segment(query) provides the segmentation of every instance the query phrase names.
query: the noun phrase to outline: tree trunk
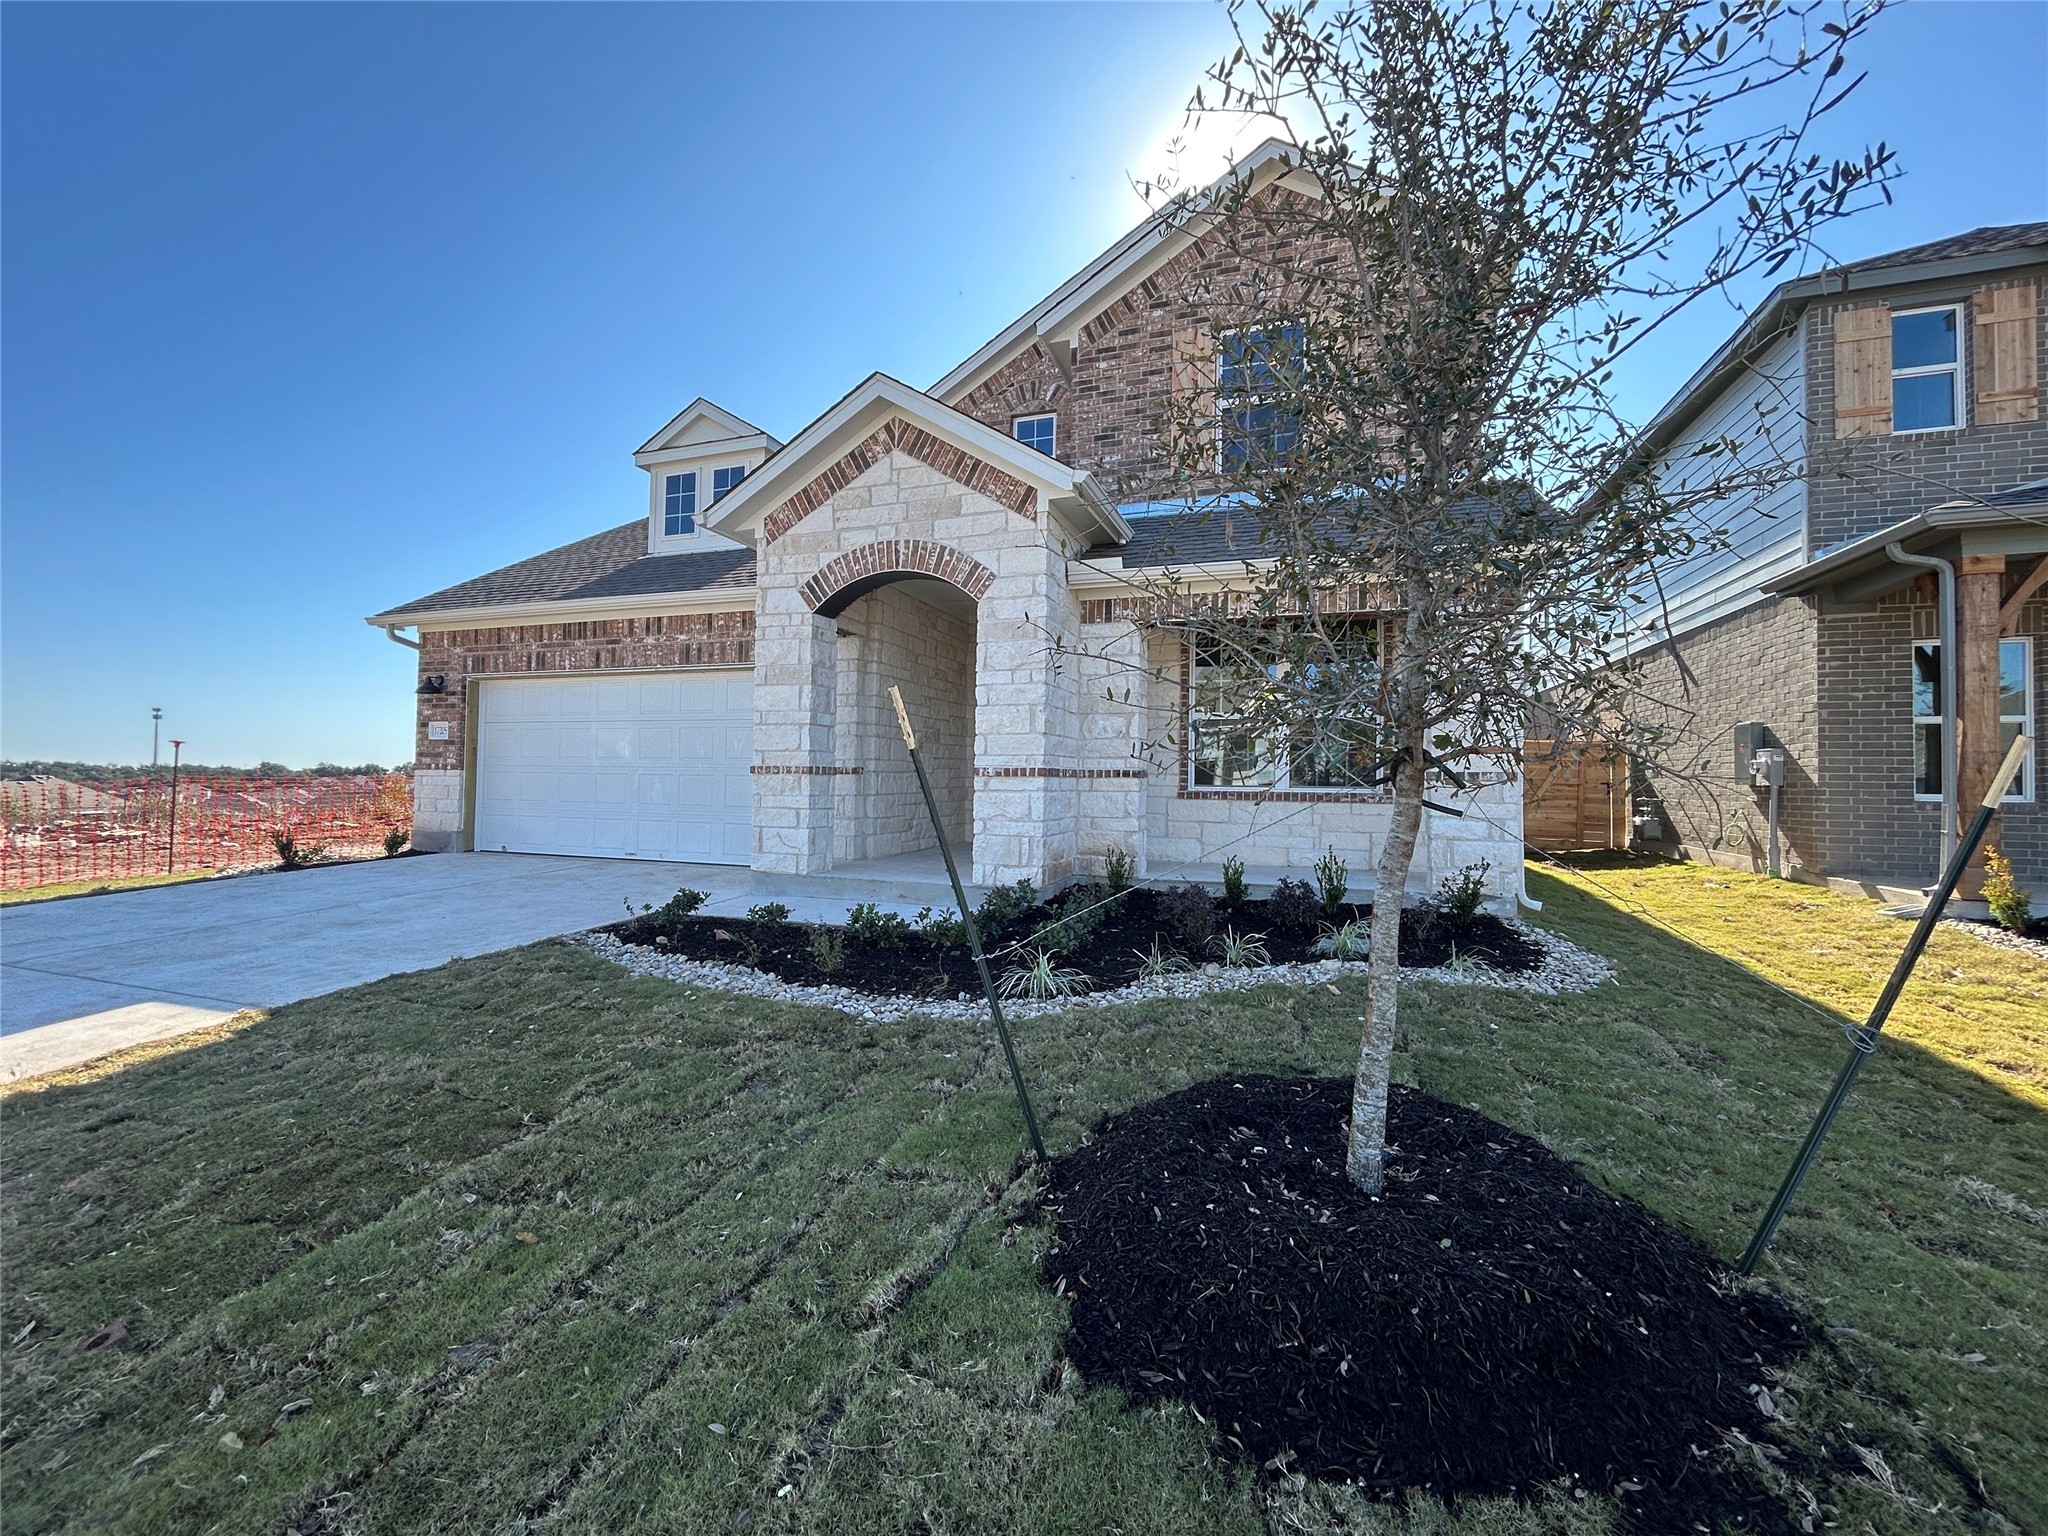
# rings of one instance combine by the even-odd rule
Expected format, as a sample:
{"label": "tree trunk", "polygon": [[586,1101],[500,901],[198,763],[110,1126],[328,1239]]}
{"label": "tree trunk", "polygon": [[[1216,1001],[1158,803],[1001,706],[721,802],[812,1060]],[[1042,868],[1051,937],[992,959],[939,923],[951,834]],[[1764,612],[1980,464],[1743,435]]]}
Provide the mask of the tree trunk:
{"label": "tree trunk", "polygon": [[1394,773],[1392,822],[1376,866],[1368,968],[1365,1024],[1355,1076],[1346,1169],[1351,1181],[1370,1195],[1382,1193],[1389,1082],[1398,1017],[1399,933],[1403,898],[1421,824],[1423,779],[1418,743],[1413,742]]}

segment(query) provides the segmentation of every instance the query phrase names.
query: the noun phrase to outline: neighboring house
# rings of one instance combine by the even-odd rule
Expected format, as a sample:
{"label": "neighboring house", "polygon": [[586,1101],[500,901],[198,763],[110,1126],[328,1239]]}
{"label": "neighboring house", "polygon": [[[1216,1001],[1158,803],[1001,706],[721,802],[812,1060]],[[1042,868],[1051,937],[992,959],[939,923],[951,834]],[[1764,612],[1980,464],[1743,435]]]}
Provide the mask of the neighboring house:
{"label": "neighboring house", "polygon": [[[914,716],[950,837],[971,846],[973,878],[984,885],[1027,877],[1047,887],[1098,874],[1106,850],[1127,848],[1153,877],[1210,873],[1230,854],[1257,870],[1304,869],[1333,844],[1363,877],[1390,818],[1386,793],[1291,760],[1247,764],[1191,706],[1200,670],[1179,634],[1143,618],[1129,573],[1168,566],[1214,588],[1259,555],[1248,519],[1196,519],[1125,500],[1161,467],[1157,424],[1178,365],[1214,346],[1183,299],[1223,259],[1190,227],[1148,221],[924,392],[875,373],[785,443],[702,398],[685,408],[634,454],[650,478],[645,516],[371,617],[373,625],[419,632],[415,844],[426,849],[464,848],[734,863],[799,875],[921,854],[935,843],[886,695],[899,684]],[[1464,820],[1429,813],[1415,883],[1488,859],[1497,905],[1519,888],[1521,812],[1518,780],[1497,772],[1452,797]],[[1279,181],[1286,171],[1268,145],[1239,174]]]}
{"label": "neighboring house", "polygon": [[[2039,736],[2048,632],[2048,424],[2040,391],[2048,373],[2048,222],[1988,228],[1785,282],[1653,421],[1647,440],[1670,484],[1727,473],[1727,462],[1697,456],[1700,445],[1734,437],[1751,463],[1783,455],[1804,472],[1771,492],[1731,496],[1708,515],[1728,532],[1728,543],[1668,573],[1639,643],[1647,693],[1664,702],[1680,739],[1661,764],[1637,770],[1637,843],[1754,868],[1763,858],[1765,798],[1737,780],[1734,727],[1755,722],[1788,757],[1781,811],[1788,873],[1904,892],[1931,884],[1942,859],[1945,790],[1966,820],[2016,731]],[[2048,884],[2048,829],[2037,749],[1990,835],[2038,891]],[[1952,579],[1955,615],[1944,622],[1941,588]],[[1944,700],[1944,662],[1953,662],[1959,686]]]}

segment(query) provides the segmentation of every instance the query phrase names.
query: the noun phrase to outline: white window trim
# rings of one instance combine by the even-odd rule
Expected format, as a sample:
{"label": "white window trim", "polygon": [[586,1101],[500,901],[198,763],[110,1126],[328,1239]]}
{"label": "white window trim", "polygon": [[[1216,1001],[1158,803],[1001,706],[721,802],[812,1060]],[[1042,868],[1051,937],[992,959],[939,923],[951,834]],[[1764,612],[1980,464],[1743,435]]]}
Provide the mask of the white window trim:
{"label": "white window trim", "polygon": [[[665,471],[660,481],[662,500],[662,538],[671,540],[692,538],[702,531],[704,504],[702,493],[698,483],[700,472],[695,470]],[[691,528],[681,532],[670,532],[668,526],[668,481],[684,479],[690,480],[691,510],[689,514]]]}
{"label": "white window trim", "polygon": [[1904,368],[1894,366],[1891,371],[1893,411],[1896,416],[1896,382],[1902,378],[1926,377],[1946,373],[1952,376],[1953,421],[1946,425],[1899,430],[1895,420],[1893,435],[1923,435],[1931,433],[1960,431],[1966,427],[1968,404],[1965,391],[1967,334],[1966,317],[1961,303],[1951,303],[1890,311],[1890,323],[1913,315],[1948,312],[1955,316],[1956,356],[1953,362]]}
{"label": "white window trim", "polygon": [[[1999,725],[2017,723],[2022,734],[2034,739],[2035,702],[2033,637],[2004,636],[2000,638],[1999,645],[2018,644],[2023,648],[2022,675],[2024,712],[2018,716],[1999,715]],[[2036,799],[2036,752],[2030,748],[2029,756],[2023,767],[2024,794],[2008,792],[2000,804],[2033,804]],[[1908,647],[1908,678],[1912,677],[1915,654],[1921,646],[1933,647],[1938,665],[1941,640],[1913,640]],[[1912,716],[1912,727],[1916,732],[1921,726],[1942,724],[1942,714],[1923,715],[1915,711]],[[1916,791],[1913,797],[1916,802],[1938,804],[1944,801],[1942,793],[1924,794]]]}
{"label": "white window trim", "polygon": [[1025,423],[1030,422],[1045,421],[1051,424],[1051,445],[1042,451],[1050,457],[1056,456],[1058,444],[1057,412],[1039,412],[1014,416],[1011,420],[1011,439],[1021,442],[1025,441],[1019,436],[1018,428]]}

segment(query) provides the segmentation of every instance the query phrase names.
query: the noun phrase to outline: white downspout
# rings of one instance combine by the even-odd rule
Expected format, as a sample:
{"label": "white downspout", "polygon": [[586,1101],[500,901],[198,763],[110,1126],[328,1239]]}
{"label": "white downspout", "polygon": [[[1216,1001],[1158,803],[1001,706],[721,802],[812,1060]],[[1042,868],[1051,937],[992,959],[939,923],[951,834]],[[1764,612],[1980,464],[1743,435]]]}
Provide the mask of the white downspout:
{"label": "white downspout", "polygon": [[1897,541],[1886,544],[1885,554],[1896,563],[1935,571],[1938,584],[1938,620],[1942,706],[1942,772],[1943,776],[1941,870],[1945,870],[1955,847],[1958,762],[1956,604],[1955,571],[1951,563],[1940,558],[1910,553]]}
{"label": "white downspout", "polygon": [[386,624],[381,627],[386,635],[392,642],[416,650],[422,649],[419,641],[415,639],[408,639],[396,632],[404,626],[393,624]]}

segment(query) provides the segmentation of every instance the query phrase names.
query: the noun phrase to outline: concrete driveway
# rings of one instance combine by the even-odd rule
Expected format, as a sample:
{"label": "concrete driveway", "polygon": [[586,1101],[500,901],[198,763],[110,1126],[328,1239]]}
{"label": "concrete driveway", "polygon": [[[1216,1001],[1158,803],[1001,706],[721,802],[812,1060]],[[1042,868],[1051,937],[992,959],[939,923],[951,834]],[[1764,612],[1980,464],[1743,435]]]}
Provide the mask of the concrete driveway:
{"label": "concrete driveway", "polygon": [[433,855],[237,877],[0,908],[0,1077],[17,1078],[58,1069],[132,1044],[214,1024],[243,1009],[271,1007],[392,975],[621,920],[627,904],[659,904],[685,884],[711,893],[705,913],[738,915],[756,901],[785,900],[800,920],[839,921],[852,901],[871,900],[900,909],[944,898],[925,881],[764,876],[742,868],[637,861],[480,853]]}

